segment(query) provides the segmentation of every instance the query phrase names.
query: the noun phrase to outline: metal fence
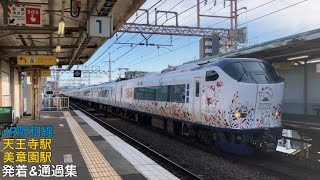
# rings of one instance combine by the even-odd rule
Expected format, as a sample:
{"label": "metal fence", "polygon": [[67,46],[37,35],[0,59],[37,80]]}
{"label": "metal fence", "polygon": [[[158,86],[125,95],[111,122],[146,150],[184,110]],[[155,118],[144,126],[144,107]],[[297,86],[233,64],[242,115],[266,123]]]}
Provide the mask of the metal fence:
{"label": "metal fence", "polygon": [[69,97],[46,97],[42,98],[41,110],[43,111],[50,110],[48,111],[53,111],[68,110],[69,108]]}

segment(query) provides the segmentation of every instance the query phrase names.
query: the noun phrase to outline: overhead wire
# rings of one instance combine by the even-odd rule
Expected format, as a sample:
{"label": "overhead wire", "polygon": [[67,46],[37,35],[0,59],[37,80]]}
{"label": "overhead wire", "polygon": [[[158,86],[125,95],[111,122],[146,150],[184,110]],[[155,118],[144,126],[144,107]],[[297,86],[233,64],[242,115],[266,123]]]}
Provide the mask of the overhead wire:
{"label": "overhead wire", "polygon": [[[179,47],[173,50],[162,54],[148,59],[146,60],[141,61],[141,62],[145,62],[149,60],[151,60],[158,57],[162,56],[162,55],[170,53],[174,51],[182,48],[193,44],[197,42],[199,42],[197,41],[199,40],[195,41],[186,45]],[[265,3],[254,8],[252,10],[256,9],[272,2],[273,1],[268,1],[270,2]],[[220,24],[218,23],[222,22],[227,20],[222,20],[224,21],[221,21],[213,25]],[[141,63],[139,61],[138,63],[131,65],[133,66]],[[216,13],[222,10],[223,9],[225,8],[222,8],[217,11],[216,12]],[[129,64],[131,63],[130,61]],[[276,0],[272,0],[274,1]]]}
{"label": "overhead wire", "polygon": [[[148,54],[149,54],[157,50],[158,49],[154,49],[152,50],[147,53],[146,53],[143,55],[135,59],[129,62],[129,64]],[[179,15],[184,13],[188,11],[187,10],[189,10],[197,6],[197,4],[192,6],[191,7],[184,11],[180,12]],[[180,39],[184,37],[179,37],[177,38],[172,40],[172,42]],[[172,18],[168,18],[162,25],[169,20],[175,17],[170,17]],[[204,0],[200,2],[200,4],[206,1]],[[188,17],[192,14],[194,14],[195,10],[194,12],[187,16]],[[180,19],[179,23],[183,21],[185,19],[181,20]],[[193,20],[193,19],[191,20],[186,23],[184,24],[186,24]],[[206,12],[210,10],[209,8],[207,11],[204,12]],[[217,4],[217,5],[219,4],[223,4],[221,3],[223,2]],[[122,65],[119,66],[122,67]],[[172,7],[171,10],[173,9]]]}
{"label": "overhead wire", "polygon": [[250,20],[245,23],[240,24],[237,26],[240,26],[254,21],[265,17],[273,14],[284,10],[292,7],[307,1],[309,0],[303,0],[301,1],[300,1],[291,5],[285,7],[277,10],[270,13],[268,13],[264,15]]}
{"label": "overhead wire", "polygon": [[[116,42],[116,41],[114,42],[102,53],[92,62],[87,66],[89,66],[93,65],[93,63],[97,62],[97,60],[105,54]],[[149,10],[154,7],[162,1],[164,1],[157,7],[159,7],[164,4],[164,2],[168,1],[166,0],[159,0],[158,2],[151,6],[148,10]],[[123,32],[118,39],[122,37],[125,33],[126,32]],[[132,22],[134,22],[139,18],[137,18]],[[141,15],[142,17],[142,14]]]}
{"label": "overhead wire", "polygon": [[[157,50],[158,49],[155,49],[151,51],[147,53],[146,53],[143,55],[133,60],[126,64],[129,64],[139,59],[140,59],[140,58],[152,53],[153,52]],[[182,37],[178,37],[175,39],[171,41],[175,41],[184,38]],[[209,11],[210,10],[211,10],[211,8],[209,9],[204,12],[205,13]],[[196,42],[191,42],[193,43],[187,44],[189,45],[193,44]],[[222,2],[220,3],[216,4],[218,5],[224,3]],[[172,51],[173,51],[177,50],[175,49],[168,52],[168,53]],[[219,9],[218,11],[214,12],[216,13],[220,11]],[[191,7],[195,7],[197,4],[194,6]],[[203,1],[199,3],[205,2]],[[188,23],[191,21],[186,22]],[[209,18],[207,17],[206,17],[204,18]],[[184,12],[186,12],[185,10]],[[181,12],[180,14],[182,14]],[[195,23],[194,25],[196,25]],[[198,41],[197,39],[196,43],[197,41]],[[185,47],[184,45],[183,47]],[[179,49],[178,47],[177,49]],[[121,65],[120,67],[122,67]]]}
{"label": "overhead wire", "polygon": [[[115,59],[114,62],[118,61],[119,59],[123,57],[134,49],[139,45],[139,43],[141,43],[146,40],[144,39],[141,41],[133,47],[129,50],[120,56]],[[178,2],[178,3],[168,10],[169,11],[170,11],[176,7],[184,1],[185,0],[182,0]],[[164,15],[163,13],[159,18],[163,17]],[[147,38],[149,38],[153,35],[151,35]],[[162,22],[162,25],[166,22],[166,20],[163,24]],[[154,23],[156,20],[153,22]]]}
{"label": "overhead wire", "polygon": [[[240,24],[237,26],[240,26],[247,23],[260,19],[267,16],[281,11],[297,5],[307,1],[308,0],[304,0],[293,4],[280,9],[264,15],[257,18],[251,20],[245,23]],[[139,62],[132,65],[133,66],[137,65],[142,63],[156,58],[161,56],[172,52],[176,50],[178,50],[185,47],[195,43],[199,41],[195,41],[193,42],[188,44],[177,48],[173,50],[159,55],[154,57],[148,58],[150,59],[143,60]],[[275,0],[271,1],[270,1],[261,5],[257,6],[256,7],[252,9],[247,11],[247,12],[259,8],[272,2],[275,1]],[[219,22],[215,24],[213,25],[219,24]],[[220,22],[226,21],[227,20],[224,20]],[[241,14],[243,14],[242,12]]]}

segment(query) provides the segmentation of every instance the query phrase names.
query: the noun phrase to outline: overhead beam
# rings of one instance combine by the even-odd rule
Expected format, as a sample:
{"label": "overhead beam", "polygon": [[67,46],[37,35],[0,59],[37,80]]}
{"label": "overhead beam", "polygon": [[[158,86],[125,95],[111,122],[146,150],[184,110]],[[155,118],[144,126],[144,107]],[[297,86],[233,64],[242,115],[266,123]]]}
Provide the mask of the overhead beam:
{"label": "overhead beam", "polygon": [[[31,45],[31,46],[35,46],[34,42],[31,38],[31,35],[28,35],[27,37]],[[36,50],[35,54],[38,55],[38,52]]]}
{"label": "overhead beam", "polygon": [[73,64],[74,66],[84,50],[85,49],[89,47],[88,45],[90,41],[92,38],[87,35],[83,33],[84,36],[86,36],[82,38],[80,43],[78,47],[74,53],[73,52],[73,56],[69,64],[68,69],[69,71],[73,66]]}
{"label": "overhead beam", "polygon": [[[53,15],[51,12],[49,15],[49,24],[52,28],[54,25],[53,19]],[[49,35],[49,45],[52,46],[53,44],[53,37],[51,32]],[[53,3],[55,2],[51,1],[48,1],[48,6],[49,10],[52,10],[54,5]],[[50,51],[50,54],[52,54],[52,51]]]}
{"label": "overhead beam", "polygon": [[[5,30],[8,31],[26,31],[58,31],[58,27],[47,26],[41,27],[37,27],[21,26],[0,26],[0,30],[5,31]],[[76,32],[81,31],[85,31],[86,29],[86,27],[81,28],[79,27],[65,27],[65,31]]]}
{"label": "overhead beam", "polygon": [[4,38],[13,34],[15,33],[12,32],[4,32],[0,34],[0,39]]}
{"label": "overhead beam", "polygon": [[[35,51],[52,49],[56,48],[56,46],[0,46],[0,49],[20,49],[31,50],[35,50]],[[65,49],[76,48],[79,46],[73,45],[61,45],[61,49]],[[92,46],[87,46],[87,48],[98,48],[97,44]]]}
{"label": "overhead beam", "polygon": [[[71,59],[73,57],[56,57],[60,59],[59,60]],[[79,57],[79,59],[86,59],[90,57],[88,56],[81,56],[83,57]]]}
{"label": "overhead beam", "polygon": [[[71,55],[72,57],[69,63],[68,70],[70,70],[77,62],[82,53],[87,47],[92,38],[87,35],[84,31],[82,32],[81,32],[77,39],[76,44],[78,45],[77,49],[74,49]],[[94,10],[94,7],[97,6],[96,2],[93,2],[89,0],[87,0],[87,21],[92,14]]]}
{"label": "overhead beam", "polygon": [[231,37],[229,36],[237,33],[232,33],[232,31],[235,32],[235,30],[231,30],[222,28],[203,28],[195,27],[177,26],[173,26],[153,25],[148,25],[132,23],[125,23],[117,32],[136,33],[151,34],[166,35],[187,36],[191,36],[210,37],[214,37],[212,36],[217,35],[220,37]]}
{"label": "overhead beam", "polygon": [[[34,2],[14,2],[14,4],[29,5],[48,5],[48,3],[44,3]],[[1,1],[0,2],[3,3],[8,0],[3,0]]]}
{"label": "overhead beam", "polygon": [[20,54],[21,53],[28,51],[26,50],[20,50],[15,52],[2,55],[1,56],[0,58],[2,59],[6,59]]}
{"label": "overhead beam", "polygon": [[300,51],[296,51],[291,53],[282,54],[274,56],[264,57],[262,58],[266,60],[271,60],[273,59],[285,57],[290,56],[301,55],[299,54],[305,55],[307,53],[319,52],[320,50],[320,48],[316,48],[312,49]]}
{"label": "overhead beam", "polygon": [[[28,45],[23,36],[22,35],[18,35],[21,39],[20,40],[24,46],[28,46]],[[32,54],[29,50],[28,53],[29,54],[31,55]]]}
{"label": "overhead beam", "polygon": [[[44,37],[46,38],[40,37],[32,37],[27,39],[38,40],[47,40],[51,38],[49,37]],[[65,37],[67,36],[63,37],[63,39],[70,38],[68,39],[72,38],[73,39],[78,37]],[[59,38],[57,37],[51,37],[54,39]],[[18,37],[18,38],[15,39],[22,39]],[[0,36],[1,38],[1,33]]]}
{"label": "overhead beam", "polygon": [[8,25],[8,7],[7,9],[8,4],[8,0],[3,0],[2,2],[3,16],[3,23],[4,25]]}

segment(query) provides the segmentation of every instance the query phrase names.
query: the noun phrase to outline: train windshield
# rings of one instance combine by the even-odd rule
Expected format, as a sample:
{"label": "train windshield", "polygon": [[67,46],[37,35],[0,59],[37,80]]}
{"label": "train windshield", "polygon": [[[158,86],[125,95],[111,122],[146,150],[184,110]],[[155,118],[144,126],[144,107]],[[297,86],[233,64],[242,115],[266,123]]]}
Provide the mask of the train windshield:
{"label": "train windshield", "polygon": [[224,67],[223,70],[234,79],[240,82],[255,83],[262,84],[283,82],[283,78],[281,78],[270,64],[261,62],[252,61],[248,61],[246,62],[240,62],[232,63]]}

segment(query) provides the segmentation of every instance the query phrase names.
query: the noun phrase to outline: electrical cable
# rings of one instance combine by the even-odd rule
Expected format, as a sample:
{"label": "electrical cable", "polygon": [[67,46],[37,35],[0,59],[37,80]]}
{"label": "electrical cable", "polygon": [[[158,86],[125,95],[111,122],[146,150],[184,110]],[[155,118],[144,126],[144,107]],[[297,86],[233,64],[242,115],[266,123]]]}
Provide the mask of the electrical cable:
{"label": "electrical cable", "polygon": [[[97,58],[92,62],[89,64],[89,66],[96,62],[97,62],[97,60],[105,54],[116,42],[116,41],[110,45],[104,52],[100,54],[98,58]],[[160,0],[148,9],[149,10],[162,1],[163,0]],[[158,8],[166,2],[168,0],[164,0],[157,8]],[[122,37],[125,33],[123,32],[118,39]],[[134,22],[138,19],[136,19],[132,22]],[[132,37],[131,39],[133,39]],[[141,23],[141,20],[140,21]]]}
{"label": "electrical cable", "polygon": [[301,1],[291,5],[285,7],[272,12],[259,17],[253,19],[248,21],[245,23],[240,24],[237,26],[240,26],[254,21],[265,17],[281,11],[292,7],[307,1],[309,0],[304,0],[302,1]]}

